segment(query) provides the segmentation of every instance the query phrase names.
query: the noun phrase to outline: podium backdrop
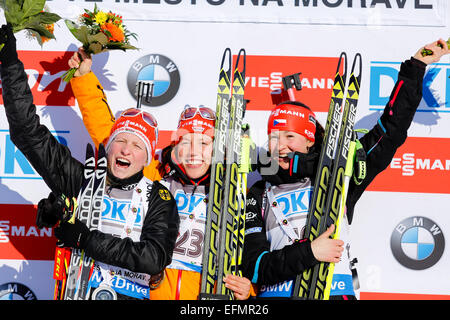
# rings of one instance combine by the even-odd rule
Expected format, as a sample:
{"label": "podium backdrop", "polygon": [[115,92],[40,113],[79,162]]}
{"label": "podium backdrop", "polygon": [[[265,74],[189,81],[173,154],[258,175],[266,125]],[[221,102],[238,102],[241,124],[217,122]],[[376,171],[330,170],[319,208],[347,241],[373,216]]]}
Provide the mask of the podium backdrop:
{"label": "podium backdrop", "polygon": [[[422,46],[440,38],[447,39],[450,35],[449,1],[440,0],[173,0],[47,0],[48,9],[67,19],[76,20],[84,8],[92,10],[95,4],[102,10],[121,14],[129,30],[139,35],[133,43],[139,50],[109,52],[94,56],[94,71],[103,85],[111,108],[116,113],[125,108],[135,106],[134,86],[137,79],[154,80],[156,90],[152,105],[142,106],[155,115],[159,122],[160,136],[159,147],[163,147],[176,127],[179,114],[186,104],[215,107],[218,74],[223,51],[229,46],[235,55],[241,47],[247,51],[246,99],[250,100],[244,120],[250,124],[252,137],[259,146],[267,145],[266,127],[269,110],[273,107],[270,92],[281,88],[281,77],[301,71],[303,89],[296,92],[296,98],[312,107],[322,124],[325,120],[337,59],[342,51],[347,52],[350,62],[356,53],[362,53],[363,72],[356,128],[369,128],[374,126],[384,107],[395,82],[401,62],[413,55]],[[360,286],[358,293],[361,299],[450,298],[450,279],[447,275],[450,257],[447,241],[450,237],[449,203],[450,197],[450,62],[447,55],[439,62],[428,67],[424,82],[423,98],[409,131],[409,138],[398,151],[388,169],[378,176],[357,204],[351,230],[352,243],[351,252],[358,260],[357,267]],[[38,230],[35,225],[36,203],[49,194],[49,190],[34,169],[10,141],[8,121],[0,107],[0,299],[52,299],[54,282],[52,278],[55,239],[51,229]],[[61,142],[68,145],[76,158],[83,161],[86,142],[92,142],[84,126],[70,86],[61,81],[60,77],[68,67],[67,61],[80,45],[70,33],[62,20],[55,25],[56,40],[49,41],[41,47],[24,32],[17,34],[19,55],[24,64],[42,123],[48,126]]]}

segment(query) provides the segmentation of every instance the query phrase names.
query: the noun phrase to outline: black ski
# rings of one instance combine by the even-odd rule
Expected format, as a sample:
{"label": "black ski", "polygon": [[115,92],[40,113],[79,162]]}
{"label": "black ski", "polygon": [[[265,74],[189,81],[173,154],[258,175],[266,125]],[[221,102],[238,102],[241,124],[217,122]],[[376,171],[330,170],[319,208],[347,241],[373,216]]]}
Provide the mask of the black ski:
{"label": "black ski", "polygon": [[[239,166],[241,151],[241,140],[243,120],[245,109],[244,93],[245,83],[245,74],[246,54],[244,49],[240,49],[236,61],[233,78],[232,93],[232,101],[230,111],[230,116],[226,154],[226,170],[225,182],[219,232],[218,261],[217,288],[216,293],[229,299],[233,297],[232,292],[224,286],[223,278],[229,274],[237,274],[238,269],[237,252],[243,248],[243,240],[239,235],[239,226],[241,207],[241,189],[239,173]],[[242,69],[239,68],[240,59],[242,59]]]}
{"label": "black ski", "polygon": [[[231,87],[231,51],[228,47],[224,53],[222,60],[217,98],[215,135],[211,168],[211,177],[205,234],[201,289],[199,299],[232,299],[233,295],[224,285],[223,278],[230,273],[237,274],[243,247],[244,218],[245,206],[242,196],[242,174],[239,169],[240,162],[242,125],[245,109],[244,93],[245,81],[245,50],[241,49],[237,57],[233,77],[233,82]],[[229,69],[225,72],[224,65],[227,58]],[[244,68],[239,68],[241,61]]]}
{"label": "black ski", "polygon": [[[92,196],[95,172],[95,154],[92,145],[87,144],[86,149],[86,158],[82,185],[77,200],[78,205],[72,221],[73,224],[75,218],[80,216],[80,211],[84,212],[90,208],[90,200]],[[80,269],[80,264],[82,257],[81,250],[73,249],[71,254],[70,263],[68,267],[64,298],[66,300],[75,300],[76,285]]]}
{"label": "black ski", "polygon": [[[362,69],[361,54],[357,54],[354,59],[348,86],[345,86],[347,73],[347,56],[343,52],[340,57],[335,79],[325,132],[324,141],[320,155],[318,169],[305,232],[305,237],[312,241],[334,223],[336,228],[333,235],[338,234],[340,223],[339,217],[343,216],[349,180],[345,178],[348,161],[354,161],[348,157],[350,144],[354,136],[353,130],[356,114],[356,108],[358,100]],[[330,286],[334,264],[322,262],[311,269],[305,271],[297,277],[294,288],[294,298],[315,299],[329,298]],[[342,76],[339,71],[342,61],[345,61]],[[357,75],[355,68],[358,62],[359,68]],[[345,106],[341,103],[346,95]],[[329,273],[331,266],[331,275]]]}
{"label": "black ski", "polygon": [[[306,224],[305,233],[305,238],[312,241],[320,235],[320,228],[321,220],[326,214],[324,209],[330,178],[337,140],[339,135],[339,128],[342,111],[342,107],[345,91],[345,86],[347,74],[347,58],[345,53],[341,53],[336,71],[325,130],[324,140],[322,145],[314,187]],[[296,277],[293,294],[293,298],[306,299],[310,297],[310,289],[312,284],[313,274],[313,269],[308,269]],[[343,65],[343,71],[340,70]]]}
{"label": "black ski", "polygon": [[[334,175],[336,182],[330,186],[334,186],[333,196],[330,201],[330,214],[328,219],[324,219],[323,231],[327,229],[331,224],[335,224],[336,228],[331,238],[339,239],[342,219],[345,219],[346,203],[350,181],[353,176],[356,184],[360,184],[366,175],[365,166],[365,157],[360,157],[356,156],[359,149],[356,142],[356,135],[354,129],[362,73],[362,59],[359,53],[355,56],[353,64],[348,87],[344,113],[344,119],[346,119],[346,125],[344,130],[341,130],[342,138],[340,139],[341,143],[338,152],[339,159],[335,171],[338,171]],[[329,299],[334,270],[334,263],[328,263],[324,269],[319,268],[319,275],[323,269],[326,274],[326,284],[324,292],[316,290],[315,294],[319,297],[325,300]],[[355,63],[359,63],[358,75],[355,75]],[[355,164],[363,167],[355,171]],[[338,210],[333,209],[337,206]],[[339,182],[342,178],[342,183]]]}
{"label": "black ski", "polygon": [[[106,154],[102,144],[99,145],[98,156],[98,160],[96,164],[94,152],[92,145],[88,144],[86,151],[86,160],[87,164],[84,171],[84,181],[77,201],[78,205],[75,216],[82,222],[86,224],[90,230],[98,229],[101,215],[101,208],[106,175]],[[66,300],[83,300],[89,298],[87,287],[93,264],[93,260],[85,255],[83,250],[73,248],[67,275],[66,288],[64,298]]]}
{"label": "black ski", "polygon": [[[324,213],[326,214],[321,220],[319,234],[325,232],[327,228],[334,224],[335,228],[334,235],[339,228],[339,223],[338,218],[340,211],[344,210],[347,193],[345,191],[344,179],[347,161],[354,161],[348,158],[350,143],[354,137],[353,130],[356,118],[356,114],[362,70],[361,56],[358,52],[354,59],[348,85],[346,91],[346,98],[345,103],[336,152],[333,165],[333,170],[330,179]],[[331,263],[326,262],[322,262],[315,266],[309,296],[310,299],[324,299],[325,290],[327,283],[327,277]],[[357,61],[359,65],[358,75],[355,75],[355,68]],[[328,278],[331,282],[332,277]]]}
{"label": "black ski", "polygon": [[211,166],[210,186],[208,198],[207,217],[205,229],[204,247],[203,251],[201,285],[199,299],[209,299],[214,292],[215,283],[217,271],[217,241],[219,229],[219,219],[222,207],[222,193],[225,169],[225,154],[227,142],[227,134],[229,118],[229,112],[231,96],[231,73],[232,61],[231,51],[228,47],[224,52],[222,59],[218,85],[216,109],[215,135]]}
{"label": "black ski", "polygon": [[[97,161],[94,178],[92,198],[90,200],[90,208],[89,212],[80,211],[81,214],[87,214],[87,216],[82,216],[82,222],[87,221],[86,224],[90,230],[95,230],[99,228],[101,215],[101,211],[106,180],[107,162],[106,152],[103,144],[100,144],[98,150]],[[89,298],[90,290],[88,286],[94,262],[94,260],[88,256],[82,250],[82,264],[77,285],[76,300],[85,300]]]}

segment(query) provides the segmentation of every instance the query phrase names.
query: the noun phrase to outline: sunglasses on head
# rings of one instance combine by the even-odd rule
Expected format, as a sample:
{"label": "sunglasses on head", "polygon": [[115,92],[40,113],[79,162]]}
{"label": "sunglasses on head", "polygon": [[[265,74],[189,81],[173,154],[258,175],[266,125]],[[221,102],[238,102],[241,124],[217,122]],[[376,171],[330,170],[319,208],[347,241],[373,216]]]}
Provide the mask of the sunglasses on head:
{"label": "sunglasses on head", "polygon": [[202,118],[206,120],[214,120],[216,119],[214,111],[209,108],[205,107],[201,105],[197,107],[192,107],[188,105],[186,105],[183,111],[180,116],[180,120],[188,120],[194,117],[198,112]]}
{"label": "sunglasses on head", "polygon": [[157,122],[153,115],[141,109],[133,108],[131,108],[126,110],[121,113],[121,116],[128,117],[133,117],[137,115],[141,114],[142,119],[149,125],[154,128],[157,128]]}

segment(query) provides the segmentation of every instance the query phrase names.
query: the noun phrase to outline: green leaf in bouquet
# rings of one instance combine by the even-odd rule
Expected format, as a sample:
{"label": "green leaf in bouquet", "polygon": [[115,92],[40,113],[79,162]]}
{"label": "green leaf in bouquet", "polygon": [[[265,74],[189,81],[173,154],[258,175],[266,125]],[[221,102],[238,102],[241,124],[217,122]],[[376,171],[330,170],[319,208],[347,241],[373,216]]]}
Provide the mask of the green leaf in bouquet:
{"label": "green leaf in bouquet", "polygon": [[[16,1],[12,0],[3,0],[4,13],[6,21],[12,25],[13,27],[13,32],[16,32],[21,30],[24,28],[20,28],[20,24],[23,16],[21,10],[21,6]],[[18,29],[20,30],[15,30]]]}
{"label": "green leaf in bouquet", "polygon": [[39,45],[42,47],[44,42],[42,39],[41,35],[37,32],[33,30],[29,30],[29,31],[33,37],[37,40]]}
{"label": "green leaf in bouquet", "polygon": [[75,23],[70,20],[65,19],[64,21],[66,25],[69,30],[75,37],[77,36],[76,33],[78,29],[78,27]]}
{"label": "green leaf in bouquet", "polygon": [[[34,23],[32,24],[28,24],[26,25],[26,29],[29,29],[36,32],[37,33],[42,37],[42,36],[47,38],[54,39],[55,37],[49,30],[42,25],[38,23]],[[39,43],[39,40],[38,41]]]}
{"label": "green leaf in bouquet", "polygon": [[89,42],[88,40],[89,32],[88,28],[86,26],[82,26],[78,28],[69,29],[76,39],[82,43],[84,47],[85,46],[88,46]]}
{"label": "green leaf in bouquet", "polygon": [[44,7],[46,0],[24,0],[23,3],[22,9],[23,13],[23,15],[22,19],[35,15],[41,12],[44,8]]}
{"label": "green leaf in bouquet", "polygon": [[135,50],[140,49],[131,45],[132,44],[117,42],[108,42],[107,46],[106,44],[107,49],[112,50],[121,50],[125,51],[130,49],[131,50]]}
{"label": "green leaf in bouquet", "polygon": [[84,45],[88,45],[88,39],[89,31],[86,26],[82,26],[80,27],[76,24],[73,22],[69,20],[65,20],[65,23],[69,30],[77,40],[81,42]]}
{"label": "green leaf in bouquet", "polygon": [[39,13],[33,16],[32,18],[37,20],[39,23],[44,24],[53,24],[60,20],[62,18],[57,14],[49,12],[39,12]]}
{"label": "green leaf in bouquet", "polygon": [[102,52],[104,51],[103,47],[104,48],[100,43],[96,42],[92,43],[90,43],[88,48],[88,52],[93,54],[97,54]]}
{"label": "green leaf in bouquet", "polygon": [[108,39],[106,35],[104,33],[100,32],[94,35],[88,35],[88,42],[90,43],[97,42],[104,46],[108,43]]}

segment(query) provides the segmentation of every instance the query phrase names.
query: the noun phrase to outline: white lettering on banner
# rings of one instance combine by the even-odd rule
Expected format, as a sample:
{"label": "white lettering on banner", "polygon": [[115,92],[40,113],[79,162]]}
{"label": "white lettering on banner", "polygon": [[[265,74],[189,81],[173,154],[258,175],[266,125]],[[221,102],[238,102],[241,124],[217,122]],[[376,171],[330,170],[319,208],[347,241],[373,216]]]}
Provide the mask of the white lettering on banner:
{"label": "white lettering on banner", "polygon": [[444,16],[439,12],[446,12],[446,0],[307,0],[102,0],[65,0],[55,1],[49,0],[52,11],[67,17],[67,3],[77,4],[81,7],[85,6],[86,2],[97,2],[99,6],[107,6],[112,12],[120,12],[124,16],[133,16],[134,19],[150,21],[194,21],[237,22],[279,23],[282,16],[283,23],[306,24],[312,23],[317,24],[388,25],[416,25],[429,26],[431,20],[434,25],[445,26]]}
{"label": "white lettering on banner", "polygon": [[2,220],[0,223],[0,243],[6,243],[10,242],[10,237],[41,237],[39,238],[48,237],[48,238],[52,237],[52,228],[47,228],[39,229],[35,226],[23,226],[11,225],[9,220]]}
{"label": "white lettering on banner", "polygon": [[344,290],[345,288],[345,282],[343,281],[335,281],[337,282],[332,282],[331,289],[334,290]]}
{"label": "white lettering on banner", "polygon": [[402,169],[402,176],[412,176],[415,174],[415,170],[431,170],[450,171],[450,159],[443,159],[415,158],[415,153],[404,153],[401,158],[393,158],[390,165],[390,169]]}
{"label": "white lettering on banner", "polygon": [[268,292],[290,292],[292,285],[292,281],[284,281],[284,282],[272,285],[262,285],[260,289],[261,291]]}
{"label": "white lettering on banner", "polygon": [[[268,76],[254,76],[245,78],[245,85],[248,86],[258,88],[268,88],[272,91],[279,90],[282,88],[282,80],[283,72],[273,72]],[[301,78],[302,87],[310,89],[331,89],[334,83],[334,79],[328,78]]]}

